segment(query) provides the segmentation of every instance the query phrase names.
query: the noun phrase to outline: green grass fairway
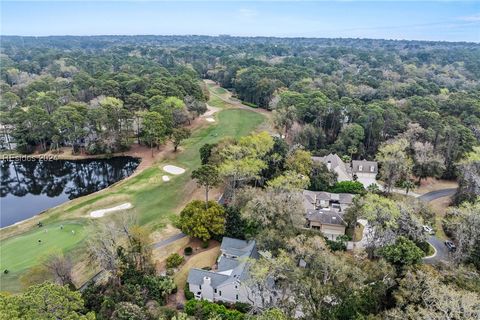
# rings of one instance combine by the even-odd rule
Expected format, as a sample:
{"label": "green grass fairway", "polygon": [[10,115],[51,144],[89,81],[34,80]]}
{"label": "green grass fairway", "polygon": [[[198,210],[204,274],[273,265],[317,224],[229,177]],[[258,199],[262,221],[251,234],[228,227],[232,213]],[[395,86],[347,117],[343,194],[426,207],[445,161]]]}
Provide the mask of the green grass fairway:
{"label": "green grass fairway", "polygon": [[[173,214],[175,209],[179,206],[186,197],[188,190],[184,189],[190,178],[191,171],[200,166],[200,162],[199,151],[200,147],[207,143],[214,143],[225,137],[238,137],[246,135],[259,126],[265,119],[261,114],[239,109],[227,109],[219,113],[217,117],[219,124],[215,123],[203,129],[194,132],[191,138],[187,140],[183,146],[184,150],[174,159],[165,161],[144,171],[140,174],[127,181],[122,187],[121,193],[133,194],[133,204],[139,214],[141,224],[145,224],[153,222],[161,222],[166,223]],[[170,175],[171,180],[168,182],[161,181],[161,176],[166,174],[161,168],[166,164],[172,164],[186,169],[185,173],[181,175],[175,176]],[[138,189],[142,185],[146,187]]]}
{"label": "green grass fairway", "polygon": [[[15,237],[2,241],[0,252],[0,270],[2,273],[6,269],[13,273],[20,272],[37,263],[38,260],[50,252],[57,250],[66,251],[72,248],[85,239],[86,233],[84,225],[74,222],[63,222],[63,229],[59,228],[62,223],[57,223],[37,228],[20,236]],[[72,235],[72,229],[76,233]],[[40,245],[38,239],[42,241]]]}
{"label": "green grass fairway", "polygon": [[[157,230],[171,222],[171,218],[179,211],[194,189],[194,184],[190,179],[191,171],[200,166],[199,148],[207,143],[214,143],[226,137],[232,137],[237,138],[248,134],[260,126],[266,119],[263,115],[252,111],[240,109],[230,109],[228,104],[219,99],[216,104],[223,109],[214,116],[217,121],[204,126],[194,131],[191,137],[181,144],[182,150],[160,163],[156,163],[135,176],[101,192],[80,198],[73,203],[67,203],[48,212],[43,220],[44,227],[32,230],[20,235],[2,241],[0,249],[1,253],[0,266],[0,290],[15,292],[22,291],[18,280],[22,273],[38,263],[39,259],[50,251],[59,250],[70,253],[75,250],[71,257],[76,261],[83,259],[80,242],[87,237],[84,225],[79,222],[72,222],[72,216],[81,217],[86,217],[88,210],[92,210],[98,201],[114,201],[118,198],[127,199],[132,202],[141,225],[146,225],[152,230]],[[183,168],[187,171],[180,175],[171,175],[164,172],[162,168],[167,164],[175,165]],[[162,180],[162,175],[169,175],[170,181],[166,182]],[[8,269],[11,273],[3,274],[3,269]],[[80,218],[82,222],[91,219],[87,218]],[[75,237],[71,233],[71,229],[75,229]],[[65,226],[64,230],[60,230],[61,223]],[[42,239],[42,245],[38,244],[38,239]],[[43,233],[45,229],[49,229],[47,233]]]}

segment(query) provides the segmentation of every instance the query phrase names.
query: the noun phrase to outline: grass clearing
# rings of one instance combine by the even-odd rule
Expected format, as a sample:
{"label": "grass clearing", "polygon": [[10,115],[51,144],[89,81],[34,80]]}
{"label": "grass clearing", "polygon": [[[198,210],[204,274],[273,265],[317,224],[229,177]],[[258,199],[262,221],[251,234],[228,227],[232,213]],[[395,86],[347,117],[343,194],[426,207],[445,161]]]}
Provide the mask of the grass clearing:
{"label": "grass clearing", "polygon": [[181,268],[174,276],[174,280],[178,287],[179,288],[183,288],[186,282],[187,276],[188,278],[188,273],[191,268],[197,268],[210,267],[215,264],[216,260],[220,253],[220,246],[217,246],[207,250],[191,256]]}
{"label": "grass clearing", "polygon": [[447,209],[451,202],[451,198],[449,197],[443,197],[434,200],[430,202],[429,203],[430,206],[435,213],[435,224],[436,225],[432,226],[435,230],[435,236],[440,239],[443,240],[449,239],[448,238],[445,233],[442,226],[442,221],[445,215]]}
{"label": "grass clearing", "polygon": [[[38,228],[20,236],[9,239],[2,242],[2,248],[0,252],[0,270],[8,269],[13,272],[21,271],[27,268],[31,265],[35,263],[38,259],[52,251],[59,250],[65,251],[76,246],[79,243],[84,240],[86,236],[86,232],[84,224],[77,222],[66,222],[48,225]],[[60,227],[63,223],[63,229]]]}
{"label": "grass clearing", "polygon": [[[24,234],[2,241],[0,253],[0,289],[4,291],[19,292],[21,287],[18,280],[22,273],[32,266],[38,264],[42,258],[53,252],[61,251],[65,253],[73,249],[83,242],[86,238],[86,226],[79,221],[63,221],[38,228],[38,227]],[[3,273],[6,268],[9,272],[7,274]],[[63,223],[63,229],[60,228]],[[42,240],[40,244],[38,240]]]}

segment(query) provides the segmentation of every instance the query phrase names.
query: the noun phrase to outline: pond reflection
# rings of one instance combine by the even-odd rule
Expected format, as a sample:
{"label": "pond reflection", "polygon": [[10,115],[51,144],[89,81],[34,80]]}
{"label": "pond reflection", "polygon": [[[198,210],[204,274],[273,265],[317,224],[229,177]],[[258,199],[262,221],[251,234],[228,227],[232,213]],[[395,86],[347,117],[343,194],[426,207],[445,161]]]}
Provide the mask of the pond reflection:
{"label": "pond reflection", "polygon": [[138,159],[127,157],[117,157],[108,159],[83,160],[75,161],[58,160],[50,161],[10,161],[4,160],[0,161],[0,177],[1,181],[0,196],[0,227],[4,227],[31,217],[47,209],[58,205],[66,201],[98,191],[132,174],[139,164]]}

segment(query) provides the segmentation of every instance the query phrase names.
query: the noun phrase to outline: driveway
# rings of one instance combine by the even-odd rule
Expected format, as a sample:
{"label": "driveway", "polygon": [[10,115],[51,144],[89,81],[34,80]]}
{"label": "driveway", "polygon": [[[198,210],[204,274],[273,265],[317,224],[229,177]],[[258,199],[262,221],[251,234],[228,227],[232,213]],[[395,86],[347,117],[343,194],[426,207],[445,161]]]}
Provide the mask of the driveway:
{"label": "driveway", "polygon": [[441,240],[434,236],[429,236],[431,237],[426,240],[435,248],[435,254],[430,257],[422,259],[427,263],[433,264],[437,262],[444,261],[448,261],[449,259],[449,253],[447,249],[442,240]]}
{"label": "driveway", "polygon": [[[432,235],[427,241],[434,247],[436,251],[434,255],[428,258],[423,258],[424,262],[432,264],[442,261],[449,261],[449,252],[442,240]],[[453,196],[457,189],[455,188],[448,189],[444,189],[433,191],[422,195],[417,198],[425,202],[429,202],[443,197]]]}
{"label": "driveway", "polygon": [[168,238],[152,244],[152,248],[155,249],[161,248],[165,246],[187,236],[183,233],[181,232],[177,234]]}
{"label": "driveway", "polygon": [[429,192],[418,197],[420,199],[423,201],[428,202],[435,200],[439,198],[450,196],[454,195],[457,189],[455,188],[451,188],[449,189],[443,189]]}

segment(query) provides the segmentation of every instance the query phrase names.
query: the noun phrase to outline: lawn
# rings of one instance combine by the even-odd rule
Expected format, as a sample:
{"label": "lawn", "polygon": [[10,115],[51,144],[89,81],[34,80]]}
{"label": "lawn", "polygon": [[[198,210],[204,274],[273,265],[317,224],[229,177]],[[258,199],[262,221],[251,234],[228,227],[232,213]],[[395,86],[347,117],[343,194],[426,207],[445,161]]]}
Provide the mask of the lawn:
{"label": "lawn", "polygon": [[194,256],[190,257],[177,273],[174,276],[174,280],[178,288],[183,288],[185,284],[189,272],[191,268],[196,268],[211,267],[215,264],[216,260],[220,253],[220,246],[215,247],[207,250],[194,255]]}
{"label": "lawn", "polygon": [[[16,283],[20,274],[33,265],[37,264],[40,260],[51,252],[60,251],[66,252],[74,248],[86,238],[86,228],[82,223],[74,221],[65,221],[34,229],[20,236],[15,237],[2,241],[0,252],[0,280],[1,290],[7,290],[18,291],[18,283]],[[8,274],[3,273],[7,268]],[[63,223],[63,229],[60,227]]]}

